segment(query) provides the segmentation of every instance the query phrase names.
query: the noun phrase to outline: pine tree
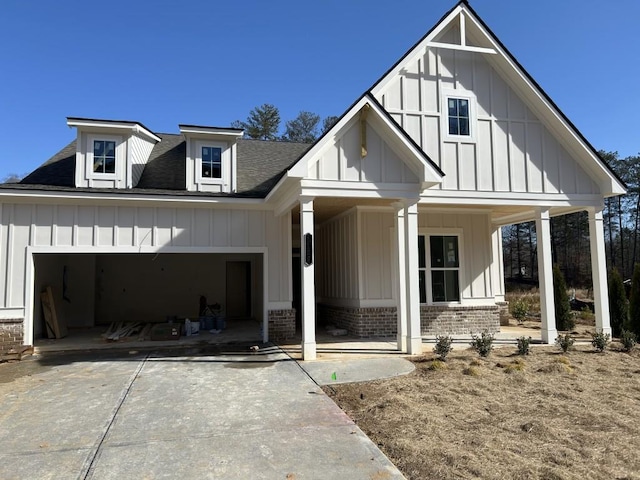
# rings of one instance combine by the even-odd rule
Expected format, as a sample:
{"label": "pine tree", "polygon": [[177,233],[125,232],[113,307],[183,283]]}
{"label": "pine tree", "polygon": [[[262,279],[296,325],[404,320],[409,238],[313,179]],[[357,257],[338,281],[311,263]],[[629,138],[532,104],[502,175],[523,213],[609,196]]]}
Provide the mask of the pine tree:
{"label": "pine tree", "polygon": [[628,322],[626,328],[628,330],[640,335],[640,264],[636,263],[634,267],[630,298],[630,304]]}
{"label": "pine tree", "polygon": [[235,128],[242,128],[246,137],[255,139],[270,140],[278,140],[278,131],[280,127],[280,116],[278,108],[270,104],[264,104],[251,110],[245,122],[237,120],[233,122],[231,126]]}
{"label": "pine tree", "polygon": [[564,277],[559,267],[556,264],[553,269],[554,301],[555,305],[556,327],[559,330],[564,331],[571,330],[575,327],[575,323],[571,311],[567,289]]}
{"label": "pine tree", "polygon": [[629,307],[625,292],[623,281],[617,268],[614,268],[609,277],[608,285],[609,289],[609,305],[610,319],[613,336],[619,337],[623,328],[626,328],[629,317]]}

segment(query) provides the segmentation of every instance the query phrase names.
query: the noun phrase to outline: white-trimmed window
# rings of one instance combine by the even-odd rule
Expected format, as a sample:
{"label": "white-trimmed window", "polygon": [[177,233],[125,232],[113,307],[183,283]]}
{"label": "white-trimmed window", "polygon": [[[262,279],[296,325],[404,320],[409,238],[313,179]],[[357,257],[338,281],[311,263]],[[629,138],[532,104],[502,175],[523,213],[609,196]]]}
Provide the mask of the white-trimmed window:
{"label": "white-trimmed window", "polygon": [[220,147],[203,145],[201,148],[201,177],[208,179],[222,179],[222,148]]}
{"label": "white-trimmed window", "polygon": [[228,173],[226,170],[230,168],[229,159],[230,154],[229,147],[226,143],[214,142],[208,142],[198,141],[196,144],[196,175],[198,183],[223,183]]}
{"label": "white-trimmed window", "polygon": [[460,286],[460,272],[461,268],[460,253],[461,242],[459,234],[445,234],[443,235],[419,235],[418,242],[419,264],[419,281],[420,303],[453,303],[460,302],[461,297]]}
{"label": "white-trimmed window", "polygon": [[442,116],[443,120],[442,125],[445,136],[450,140],[456,140],[464,142],[475,142],[475,131],[477,122],[476,117],[476,100],[474,95],[470,92],[454,90],[444,90],[443,95]]}
{"label": "white-trimmed window", "polygon": [[120,168],[119,164],[123,161],[121,149],[122,137],[103,135],[87,135],[87,177],[92,178],[115,177]]}

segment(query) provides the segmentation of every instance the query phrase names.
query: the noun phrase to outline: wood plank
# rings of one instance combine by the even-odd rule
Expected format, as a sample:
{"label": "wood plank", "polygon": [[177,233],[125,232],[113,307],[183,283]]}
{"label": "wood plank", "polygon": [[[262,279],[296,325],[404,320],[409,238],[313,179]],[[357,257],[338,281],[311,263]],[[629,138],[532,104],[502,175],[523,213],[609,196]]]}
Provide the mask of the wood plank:
{"label": "wood plank", "polygon": [[47,328],[47,332],[48,338],[54,338],[59,339],[67,336],[68,332],[66,322],[64,322],[62,318],[58,317],[55,306],[53,294],[51,286],[46,286],[45,291],[41,293],[41,300]]}

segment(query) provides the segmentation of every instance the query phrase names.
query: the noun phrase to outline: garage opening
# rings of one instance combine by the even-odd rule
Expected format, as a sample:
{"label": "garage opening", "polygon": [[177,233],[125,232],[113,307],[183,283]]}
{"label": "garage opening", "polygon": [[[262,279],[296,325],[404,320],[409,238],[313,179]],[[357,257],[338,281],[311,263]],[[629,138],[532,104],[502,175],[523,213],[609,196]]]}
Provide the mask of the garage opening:
{"label": "garage opening", "polygon": [[[260,340],[264,313],[263,282],[263,255],[259,253],[160,253],[146,254],[132,253],[128,254],[34,254],[34,342],[39,343],[48,336],[40,294],[47,286],[51,286],[57,315],[67,325],[69,333],[67,341],[83,339],[90,342],[109,343],[101,335],[118,322],[146,324],[180,324],[181,334],[179,341],[222,343]],[[118,340],[126,342],[151,340],[140,338],[141,331],[136,335]],[[216,319],[200,319],[204,305],[211,307],[205,312],[206,316],[214,315]],[[187,332],[184,325],[186,319],[199,325]],[[47,342],[63,343],[64,338]]]}

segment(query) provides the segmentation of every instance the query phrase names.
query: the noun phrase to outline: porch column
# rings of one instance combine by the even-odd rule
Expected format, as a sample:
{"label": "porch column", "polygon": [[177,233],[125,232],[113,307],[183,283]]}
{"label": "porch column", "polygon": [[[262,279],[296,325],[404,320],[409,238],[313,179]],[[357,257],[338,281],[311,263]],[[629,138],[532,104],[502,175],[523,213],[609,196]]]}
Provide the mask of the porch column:
{"label": "porch column", "polygon": [[492,293],[496,302],[505,302],[504,270],[504,265],[502,245],[502,227],[494,227],[492,234],[492,244],[493,264],[493,291]]}
{"label": "porch column", "polygon": [[407,204],[404,211],[405,235],[405,266],[406,318],[406,345],[408,354],[422,354],[422,343],[420,315],[419,274],[418,241],[418,211],[417,202],[411,204]]}
{"label": "porch column", "polygon": [[594,306],[596,321],[596,330],[603,333],[611,335],[610,316],[609,309],[608,290],[604,234],[602,208],[588,208],[590,243],[590,248],[592,271],[592,276],[594,299]]}
{"label": "porch column", "polygon": [[551,246],[550,223],[549,209],[539,209],[536,220],[536,233],[540,297],[541,323],[541,333],[542,341],[548,344],[552,344],[557,337],[555,313]]}
{"label": "porch column", "polygon": [[312,360],[316,359],[316,345],[315,330],[316,326],[315,313],[315,272],[314,265],[315,261],[314,236],[314,219],[313,198],[302,197],[300,201],[300,223],[301,245],[301,283],[302,289],[301,298],[302,312],[301,316],[302,320],[302,360]]}
{"label": "porch column", "polygon": [[403,203],[395,203],[394,207],[396,210],[395,220],[396,236],[396,247],[397,289],[396,293],[397,303],[397,347],[400,352],[407,352],[407,320],[406,275],[405,235],[405,207]]}

